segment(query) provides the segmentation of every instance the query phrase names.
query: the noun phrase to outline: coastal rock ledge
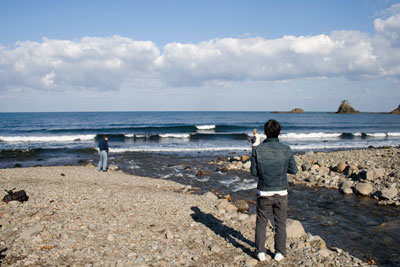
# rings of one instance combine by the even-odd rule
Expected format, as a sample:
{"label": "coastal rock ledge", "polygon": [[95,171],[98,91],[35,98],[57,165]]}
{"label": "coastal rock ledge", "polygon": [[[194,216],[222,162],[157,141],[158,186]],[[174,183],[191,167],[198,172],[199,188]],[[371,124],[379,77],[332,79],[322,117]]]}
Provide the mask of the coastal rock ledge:
{"label": "coastal rock ledge", "polygon": [[[238,212],[236,207],[225,199],[219,199],[210,192],[204,195],[193,195],[193,188],[173,182],[129,175],[119,171],[98,172],[94,167],[74,167],[48,167],[5,169],[0,169],[0,188],[24,189],[29,196],[29,201],[22,203],[14,201],[8,203],[0,202],[0,250],[4,252],[0,261],[6,266],[234,266],[249,266],[260,265],[254,256],[254,233],[256,216]],[[305,232],[301,222],[288,219],[287,257],[279,266],[371,266],[341,249],[326,247],[326,243],[319,237]],[[266,249],[274,251],[272,225],[268,225]],[[268,260],[271,266],[277,266],[269,255]]]}

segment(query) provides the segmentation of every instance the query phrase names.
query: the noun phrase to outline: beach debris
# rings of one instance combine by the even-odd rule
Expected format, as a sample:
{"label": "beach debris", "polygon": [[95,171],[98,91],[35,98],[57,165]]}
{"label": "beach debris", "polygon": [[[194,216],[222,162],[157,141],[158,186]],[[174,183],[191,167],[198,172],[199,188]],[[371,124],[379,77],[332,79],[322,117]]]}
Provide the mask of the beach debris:
{"label": "beach debris", "polygon": [[5,190],[7,193],[8,194],[4,196],[2,201],[6,203],[8,203],[11,201],[17,201],[21,202],[28,201],[29,198],[24,190],[16,191],[18,192],[12,192],[17,188],[14,188],[10,190]]}

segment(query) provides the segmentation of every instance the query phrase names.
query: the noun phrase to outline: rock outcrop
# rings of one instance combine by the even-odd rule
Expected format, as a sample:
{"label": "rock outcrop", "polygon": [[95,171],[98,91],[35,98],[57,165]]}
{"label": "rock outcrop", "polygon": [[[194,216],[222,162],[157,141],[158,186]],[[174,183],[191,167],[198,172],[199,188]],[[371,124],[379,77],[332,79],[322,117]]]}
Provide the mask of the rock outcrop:
{"label": "rock outcrop", "polygon": [[300,108],[296,108],[292,109],[289,113],[304,113],[304,110]]}
{"label": "rock outcrop", "polygon": [[356,110],[349,104],[347,100],[343,100],[336,113],[349,114],[356,114],[361,112],[357,110]]}
{"label": "rock outcrop", "polygon": [[398,107],[391,112],[391,114],[400,114],[400,104]]}

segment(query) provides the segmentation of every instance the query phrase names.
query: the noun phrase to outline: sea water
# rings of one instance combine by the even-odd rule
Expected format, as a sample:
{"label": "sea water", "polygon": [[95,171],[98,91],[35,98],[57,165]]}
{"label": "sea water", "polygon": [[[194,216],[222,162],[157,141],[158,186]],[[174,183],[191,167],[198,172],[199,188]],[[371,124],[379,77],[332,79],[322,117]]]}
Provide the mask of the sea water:
{"label": "sea water", "polygon": [[359,114],[340,114],[316,112],[310,112],[302,114],[280,114],[264,112],[78,112],[74,113],[0,113],[0,151],[14,150],[47,149],[74,149],[75,153],[80,149],[95,148],[98,141],[104,134],[110,137],[111,152],[187,152],[210,151],[236,151],[251,150],[248,141],[253,129],[257,129],[262,135],[264,123],[269,119],[276,119],[281,123],[282,127],[281,141],[291,146],[294,151],[302,151],[313,150],[324,151],[342,149],[365,148],[371,146],[398,146],[400,142],[400,115],[367,113]]}

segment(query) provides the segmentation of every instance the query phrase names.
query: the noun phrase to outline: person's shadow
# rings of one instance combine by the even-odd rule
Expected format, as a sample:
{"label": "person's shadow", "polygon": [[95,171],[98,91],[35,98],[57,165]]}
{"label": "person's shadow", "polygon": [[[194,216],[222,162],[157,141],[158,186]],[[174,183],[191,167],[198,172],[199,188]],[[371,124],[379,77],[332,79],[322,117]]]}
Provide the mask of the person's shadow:
{"label": "person's shadow", "polygon": [[211,214],[202,212],[198,207],[191,207],[191,210],[195,212],[191,216],[194,221],[198,222],[203,224],[213,231],[213,232],[231,243],[234,247],[239,248],[245,253],[254,258],[254,253],[240,242],[247,243],[250,247],[254,247],[254,243],[246,238],[238,231],[228,226],[224,225],[222,221],[218,219]]}

